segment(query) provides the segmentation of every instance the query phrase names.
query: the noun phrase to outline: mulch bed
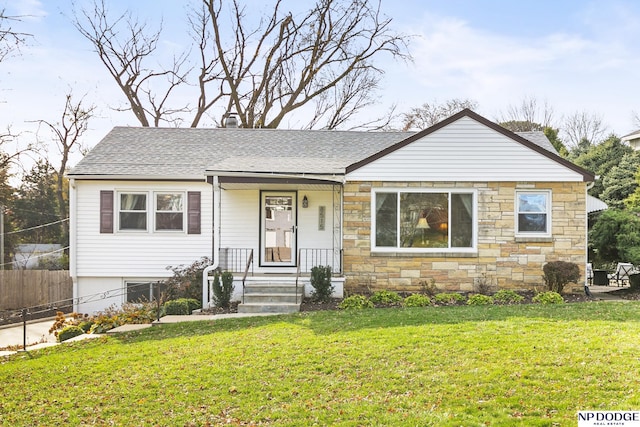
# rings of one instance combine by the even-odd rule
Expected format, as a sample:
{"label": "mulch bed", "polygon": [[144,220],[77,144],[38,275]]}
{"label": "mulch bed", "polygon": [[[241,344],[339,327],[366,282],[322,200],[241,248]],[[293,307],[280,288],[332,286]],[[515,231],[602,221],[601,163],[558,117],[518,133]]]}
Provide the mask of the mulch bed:
{"label": "mulch bed", "polygon": [[[338,310],[341,299],[332,299],[328,302],[318,302],[314,301],[310,298],[305,298],[302,303],[300,309],[301,312],[307,312],[327,310]],[[635,289],[626,288],[608,292],[614,294],[622,299],[633,300],[640,300],[640,289]],[[564,300],[568,303],[575,303],[592,301],[598,298],[596,293],[591,298],[582,293],[572,293],[563,295]],[[228,308],[214,308],[202,310],[202,314],[224,314],[237,312],[237,301]],[[536,292],[530,291],[518,291],[517,293],[521,295],[525,298],[521,304],[531,304]],[[380,308],[399,307],[399,304],[389,305],[380,304],[375,307]],[[458,305],[466,305],[466,301],[456,303]],[[408,295],[400,293],[403,298]]]}

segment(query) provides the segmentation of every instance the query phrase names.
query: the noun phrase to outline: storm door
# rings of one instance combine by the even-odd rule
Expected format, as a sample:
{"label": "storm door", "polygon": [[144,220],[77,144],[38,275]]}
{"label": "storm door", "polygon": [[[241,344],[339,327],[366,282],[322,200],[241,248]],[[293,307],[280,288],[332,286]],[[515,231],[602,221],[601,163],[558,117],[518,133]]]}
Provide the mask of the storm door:
{"label": "storm door", "polygon": [[296,250],[296,233],[297,229],[296,214],[296,205],[297,201],[295,192],[261,192],[261,205],[262,209],[261,222],[261,265],[266,266],[295,266]]}

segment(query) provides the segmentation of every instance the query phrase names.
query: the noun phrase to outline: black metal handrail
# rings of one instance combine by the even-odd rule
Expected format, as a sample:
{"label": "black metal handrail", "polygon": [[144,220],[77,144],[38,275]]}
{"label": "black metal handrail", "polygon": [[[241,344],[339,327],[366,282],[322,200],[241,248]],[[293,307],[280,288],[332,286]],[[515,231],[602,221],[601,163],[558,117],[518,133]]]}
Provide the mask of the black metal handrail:
{"label": "black metal handrail", "polygon": [[[296,303],[298,303],[298,288],[299,280],[301,269],[301,253],[302,249],[299,248],[296,260],[296,268],[297,266],[295,284],[296,299]],[[302,302],[302,297],[300,302],[301,304]]]}
{"label": "black metal handrail", "polygon": [[252,266],[253,262],[253,249],[251,249],[249,254],[245,268],[244,273],[242,280],[242,300],[244,304],[245,292],[245,281],[249,271],[250,266]]}
{"label": "black metal handrail", "polygon": [[241,272],[245,266],[247,262],[249,255],[253,252],[253,248],[221,248],[220,251],[220,258],[219,267],[223,270],[234,272]]}
{"label": "black metal handrail", "polygon": [[336,253],[336,250],[331,248],[300,248],[298,252],[298,262],[300,271],[309,272],[313,266],[327,265],[331,267],[334,273],[342,273],[342,254],[341,250]]}

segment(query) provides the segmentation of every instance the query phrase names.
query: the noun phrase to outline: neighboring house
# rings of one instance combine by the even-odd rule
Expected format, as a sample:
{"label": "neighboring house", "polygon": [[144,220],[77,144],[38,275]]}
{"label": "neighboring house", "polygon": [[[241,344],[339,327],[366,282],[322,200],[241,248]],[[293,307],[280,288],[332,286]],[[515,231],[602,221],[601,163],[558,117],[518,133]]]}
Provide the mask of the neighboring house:
{"label": "neighboring house", "polygon": [[[548,261],[561,260],[577,263],[583,273],[586,265],[587,187],[595,175],[559,157],[542,133],[515,134],[469,110],[465,110],[419,133],[250,129],[114,128],[68,175],[71,181],[71,272],[79,311],[99,310],[115,302],[108,298],[96,300],[93,295],[119,290],[120,302],[125,301],[128,287],[170,276],[167,266],[189,264],[203,256],[212,257],[214,266],[235,272],[237,299],[242,298],[242,279],[261,281],[267,286],[285,281],[295,282],[299,271],[308,293],[308,273],[313,265],[332,265],[337,296],[346,291],[386,289],[416,293],[432,280],[439,289],[469,291],[482,281],[505,289],[542,288],[542,266]],[[205,278],[205,304],[209,297]]]}
{"label": "neighboring house", "polygon": [[640,148],[640,130],[636,130],[636,131],[622,137],[621,136],[621,141],[626,142],[628,142],[630,147],[635,150],[639,150]]}
{"label": "neighboring house", "polygon": [[14,250],[13,263],[13,269],[38,269],[41,264],[59,262],[62,258],[63,254],[62,245],[58,244],[17,244]]}

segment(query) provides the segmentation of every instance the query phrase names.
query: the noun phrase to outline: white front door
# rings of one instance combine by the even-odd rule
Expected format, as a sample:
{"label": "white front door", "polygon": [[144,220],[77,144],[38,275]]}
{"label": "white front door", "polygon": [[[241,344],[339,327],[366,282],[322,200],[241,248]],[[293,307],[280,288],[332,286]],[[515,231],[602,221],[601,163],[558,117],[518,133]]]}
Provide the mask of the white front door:
{"label": "white front door", "polygon": [[295,266],[296,250],[296,232],[297,228],[296,211],[297,198],[295,192],[269,192],[261,192],[261,253],[260,264],[263,266]]}

